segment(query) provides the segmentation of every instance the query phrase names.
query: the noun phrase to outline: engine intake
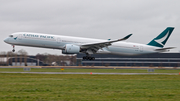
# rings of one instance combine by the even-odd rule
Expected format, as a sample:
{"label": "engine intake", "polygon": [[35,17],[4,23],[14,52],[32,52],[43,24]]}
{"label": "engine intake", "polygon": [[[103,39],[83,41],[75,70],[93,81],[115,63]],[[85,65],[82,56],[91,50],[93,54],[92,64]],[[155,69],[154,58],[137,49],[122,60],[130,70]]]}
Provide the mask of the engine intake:
{"label": "engine intake", "polygon": [[65,47],[64,51],[63,49],[62,52],[64,54],[76,54],[80,52],[80,46],[75,45],[71,44],[66,44]]}

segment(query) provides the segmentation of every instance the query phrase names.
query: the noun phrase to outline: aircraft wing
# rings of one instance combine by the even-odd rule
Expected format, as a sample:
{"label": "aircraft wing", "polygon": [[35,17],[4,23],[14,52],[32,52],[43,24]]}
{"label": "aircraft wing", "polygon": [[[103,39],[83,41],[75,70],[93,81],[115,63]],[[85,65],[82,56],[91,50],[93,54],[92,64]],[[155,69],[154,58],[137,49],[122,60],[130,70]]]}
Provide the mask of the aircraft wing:
{"label": "aircraft wing", "polygon": [[113,40],[102,42],[89,43],[83,44],[81,45],[81,49],[86,51],[91,54],[96,53],[98,50],[111,45],[112,43],[125,40],[129,38],[132,34],[130,34],[121,39]]}

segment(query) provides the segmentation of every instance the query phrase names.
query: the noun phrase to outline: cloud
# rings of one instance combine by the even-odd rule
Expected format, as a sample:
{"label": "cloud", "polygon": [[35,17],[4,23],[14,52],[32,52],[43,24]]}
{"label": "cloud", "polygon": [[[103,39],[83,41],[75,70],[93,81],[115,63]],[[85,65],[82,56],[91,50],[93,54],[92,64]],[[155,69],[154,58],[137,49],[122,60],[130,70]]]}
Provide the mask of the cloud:
{"label": "cloud", "polygon": [[[180,30],[179,26],[180,20],[180,15],[178,10],[180,9],[179,5],[180,1],[176,0],[121,0],[36,0],[32,1],[28,0],[18,0],[14,1],[10,0],[0,0],[0,24],[1,28],[0,29],[1,34],[0,40],[2,40],[11,33],[20,31],[35,32],[55,34],[73,36],[89,37],[93,38],[108,39],[115,39],[123,37],[129,33],[133,33],[133,36],[127,41],[142,43],[146,44],[155,37],[167,27],[170,26],[175,26],[176,28],[173,33],[167,44],[170,45],[177,46],[179,50],[177,39],[179,36],[178,34]],[[12,49],[2,41],[0,43],[5,51]],[[43,49],[39,49],[38,52],[54,52],[53,50],[51,51]],[[37,52],[28,51],[32,54],[36,54]],[[31,48],[31,50],[36,50],[36,48]],[[58,51],[54,53],[59,54]],[[24,48],[23,46],[18,48]]]}

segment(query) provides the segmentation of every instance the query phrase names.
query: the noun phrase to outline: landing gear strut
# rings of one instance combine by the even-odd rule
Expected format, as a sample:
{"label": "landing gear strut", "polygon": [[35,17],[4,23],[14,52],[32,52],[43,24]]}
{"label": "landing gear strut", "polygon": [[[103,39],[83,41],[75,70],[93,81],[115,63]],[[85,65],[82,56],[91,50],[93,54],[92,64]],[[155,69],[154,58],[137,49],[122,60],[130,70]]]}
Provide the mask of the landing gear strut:
{"label": "landing gear strut", "polygon": [[12,52],[15,52],[15,46],[13,44],[13,48]]}

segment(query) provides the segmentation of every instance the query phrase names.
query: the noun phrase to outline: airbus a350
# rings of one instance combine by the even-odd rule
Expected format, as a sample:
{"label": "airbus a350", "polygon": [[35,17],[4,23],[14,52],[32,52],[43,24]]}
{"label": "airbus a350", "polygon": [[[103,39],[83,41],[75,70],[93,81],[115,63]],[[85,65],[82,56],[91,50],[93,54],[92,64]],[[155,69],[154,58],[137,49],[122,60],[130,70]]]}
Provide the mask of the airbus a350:
{"label": "airbus a350", "polygon": [[134,55],[149,54],[154,53],[165,52],[175,47],[164,47],[173,30],[174,30],[174,27],[167,27],[166,29],[151,41],[147,44],[143,44],[128,42],[123,41],[126,40],[133,34],[130,34],[122,38],[114,40],[107,40],[88,38],[76,37],[59,35],[45,34],[40,33],[22,32],[17,32],[10,35],[3,41],[5,42],[12,45],[13,47],[13,52],[15,51],[14,46],[16,45],[23,46],[36,47],[47,48],[63,50],[62,51],[63,54],[74,54],[83,53],[87,55],[82,58],[85,60],[94,60],[95,58],[90,56],[92,55],[90,54],[108,54],[127,55]]}

